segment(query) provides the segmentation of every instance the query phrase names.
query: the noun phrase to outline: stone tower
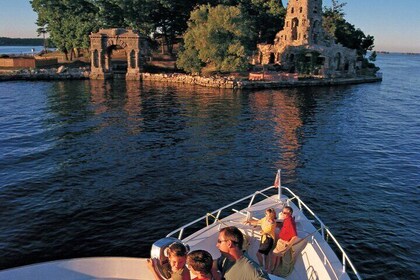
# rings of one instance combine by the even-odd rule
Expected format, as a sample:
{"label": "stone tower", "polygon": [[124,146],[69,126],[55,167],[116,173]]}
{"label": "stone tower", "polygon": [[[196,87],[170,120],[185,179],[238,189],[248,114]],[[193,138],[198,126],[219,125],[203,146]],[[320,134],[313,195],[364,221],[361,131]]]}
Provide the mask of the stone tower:
{"label": "stone tower", "polygon": [[287,11],[283,30],[278,33],[276,37],[276,42],[280,42],[280,46],[295,46],[319,44],[319,38],[324,34],[322,26],[322,0],[289,0],[287,7]]}
{"label": "stone tower", "polygon": [[327,35],[322,26],[322,0],[289,0],[288,2],[284,26],[282,30],[277,33],[273,44],[258,44],[259,53],[254,59],[254,64],[269,65],[278,65],[282,71],[293,73],[307,74],[327,77],[350,76],[355,75],[356,61],[356,51],[335,43],[334,40]]}

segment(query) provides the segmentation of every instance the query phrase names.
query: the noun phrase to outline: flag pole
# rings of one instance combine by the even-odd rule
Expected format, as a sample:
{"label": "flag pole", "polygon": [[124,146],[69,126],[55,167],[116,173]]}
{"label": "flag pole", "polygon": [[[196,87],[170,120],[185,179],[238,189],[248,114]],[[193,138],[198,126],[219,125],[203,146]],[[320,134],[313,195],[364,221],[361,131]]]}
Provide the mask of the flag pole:
{"label": "flag pole", "polygon": [[281,169],[278,169],[275,181],[275,187],[279,188],[278,189],[278,197],[281,202],[282,189],[281,182]]}

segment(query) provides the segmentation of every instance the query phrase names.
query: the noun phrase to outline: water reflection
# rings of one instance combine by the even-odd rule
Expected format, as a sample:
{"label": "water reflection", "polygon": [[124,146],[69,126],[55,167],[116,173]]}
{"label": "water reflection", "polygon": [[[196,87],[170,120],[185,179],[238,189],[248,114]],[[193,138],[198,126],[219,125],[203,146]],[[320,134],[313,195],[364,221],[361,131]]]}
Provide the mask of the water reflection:
{"label": "water reflection", "polygon": [[[256,114],[256,118],[262,120],[271,120],[274,124],[274,130],[273,132],[279,147],[281,154],[275,163],[276,167],[284,169],[293,172],[299,164],[297,155],[300,145],[298,135],[299,128],[302,126],[302,121],[300,118],[300,110],[297,105],[296,95],[292,95],[285,91],[277,91],[273,92],[261,91],[253,93],[250,102],[250,104]],[[295,174],[290,174],[288,175],[292,176]]]}
{"label": "water reflection", "polygon": [[[116,125],[115,117],[127,134],[135,135],[144,132],[149,133],[147,137],[152,137],[159,146],[166,145],[174,145],[183,141],[192,142],[186,149],[194,151],[196,146],[199,150],[204,146],[207,152],[204,158],[209,159],[222,156],[227,156],[233,151],[237,150],[239,145],[247,145],[241,138],[238,142],[238,134],[243,133],[250,128],[253,132],[265,130],[263,134],[270,139],[275,139],[269,144],[277,143],[278,147],[265,147],[274,153],[281,152],[275,156],[272,169],[283,168],[291,180],[295,177],[297,168],[303,164],[299,160],[299,153],[304,137],[303,122],[310,122],[315,108],[314,94],[306,94],[295,90],[240,92],[229,90],[212,89],[193,86],[184,86],[141,83],[133,81],[89,81],[92,106],[96,115],[101,115],[101,128]],[[125,112],[123,124],[121,117],[121,112]],[[244,121],[250,122],[244,128]],[[265,140],[259,139],[260,143]]]}
{"label": "water reflection", "polygon": [[100,80],[89,80],[90,92],[91,100],[92,104],[94,107],[94,111],[96,115],[102,114],[102,113],[106,112],[107,108],[105,105],[106,103],[106,95],[107,97],[111,87],[110,84]]}

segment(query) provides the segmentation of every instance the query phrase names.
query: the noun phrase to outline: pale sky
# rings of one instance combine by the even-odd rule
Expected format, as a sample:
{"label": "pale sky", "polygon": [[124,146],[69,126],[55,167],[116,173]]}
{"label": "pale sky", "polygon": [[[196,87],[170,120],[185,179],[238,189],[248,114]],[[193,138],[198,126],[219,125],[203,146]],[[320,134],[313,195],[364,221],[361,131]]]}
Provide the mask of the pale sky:
{"label": "pale sky", "polygon": [[[367,35],[371,35],[375,37],[375,49],[379,51],[412,52],[416,52],[420,53],[420,0],[339,0],[340,3],[345,2],[348,4],[344,7],[347,21],[359,28]],[[37,15],[33,10],[28,0],[0,0],[0,37],[27,38],[37,38],[36,28],[37,30],[36,21]],[[323,6],[331,6],[331,0],[323,0]],[[286,5],[287,1],[282,1]]]}

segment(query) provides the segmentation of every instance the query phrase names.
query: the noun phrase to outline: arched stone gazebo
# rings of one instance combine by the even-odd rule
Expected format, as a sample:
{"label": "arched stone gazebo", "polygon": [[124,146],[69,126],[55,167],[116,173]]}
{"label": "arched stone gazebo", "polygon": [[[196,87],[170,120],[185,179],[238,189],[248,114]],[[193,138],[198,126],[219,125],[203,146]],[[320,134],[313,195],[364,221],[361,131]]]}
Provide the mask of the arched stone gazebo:
{"label": "arched stone gazebo", "polygon": [[125,50],[127,57],[127,67],[126,80],[139,80],[142,67],[148,54],[148,48],[146,39],[140,36],[137,32],[130,29],[116,28],[111,29],[101,29],[96,33],[91,33],[90,38],[91,68],[90,79],[106,79],[112,77],[111,56],[113,48],[120,47]]}

